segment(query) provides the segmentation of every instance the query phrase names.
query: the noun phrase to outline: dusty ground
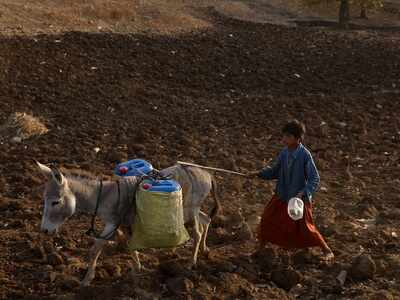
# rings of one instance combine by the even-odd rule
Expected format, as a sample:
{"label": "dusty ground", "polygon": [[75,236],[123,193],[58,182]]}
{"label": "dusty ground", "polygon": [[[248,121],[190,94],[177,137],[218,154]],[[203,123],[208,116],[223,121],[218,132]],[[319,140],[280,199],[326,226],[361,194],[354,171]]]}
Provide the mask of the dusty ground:
{"label": "dusty ground", "polygon": [[[201,22],[179,35],[146,34],[148,28],[163,28],[155,23],[141,28],[137,34],[74,32],[55,34],[58,30],[66,31],[61,22],[51,34],[14,36],[15,31],[6,31],[0,42],[0,125],[6,124],[15,113],[26,112],[48,130],[25,139],[14,139],[15,130],[3,130],[0,151],[0,298],[6,299],[213,299],[397,299],[400,295],[400,196],[400,157],[399,84],[400,34],[392,31],[353,31],[349,33],[308,28],[293,28],[235,20],[221,15],[215,9],[206,8],[199,10]],[[33,162],[55,163],[67,169],[78,168],[96,175],[110,175],[116,161],[139,157],[147,159],[158,168],[169,166],[179,159],[246,172],[259,168],[280,151],[280,127],[290,117],[303,118],[309,131],[305,143],[313,153],[321,174],[321,188],[315,199],[315,220],[338,258],[332,266],[319,261],[318,251],[300,252],[291,257],[283,250],[270,248],[260,257],[249,256],[256,246],[245,230],[246,223],[254,230],[263,206],[271,196],[273,184],[227,176],[218,176],[224,210],[210,230],[211,256],[201,257],[198,269],[188,270],[186,264],[190,247],[182,247],[175,256],[169,251],[145,251],[142,256],[145,267],[151,271],[135,275],[129,272],[132,263],[127,252],[111,245],[101,258],[96,278],[91,288],[81,288],[78,283],[85,271],[85,261],[91,241],[84,235],[90,220],[85,216],[71,218],[58,237],[49,237],[38,232],[42,207],[41,193],[43,180]],[[335,279],[343,269],[349,273],[343,287]],[[60,18],[48,15],[49,24]],[[28,24],[25,34],[36,30]]]}
{"label": "dusty ground", "polygon": [[[17,0],[0,0],[0,30],[3,34],[16,35],[50,33],[61,33],[67,31],[109,32],[129,33],[136,32],[155,32],[163,34],[186,32],[212,26],[209,22],[207,16],[208,9],[212,8],[222,15],[246,21],[290,26],[294,26],[298,23],[316,25],[323,24],[331,26],[337,21],[338,7],[337,2],[324,2],[320,5],[312,6],[306,6],[302,1],[294,0],[242,0],[238,1],[224,0],[175,0],[171,1],[149,0],[88,0],[84,1],[74,0],[35,0],[31,1]],[[387,1],[383,9],[368,10],[368,20],[358,19],[359,9],[355,4],[351,6],[352,25],[356,26],[369,27],[400,27],[400,5],[397,0]]]}

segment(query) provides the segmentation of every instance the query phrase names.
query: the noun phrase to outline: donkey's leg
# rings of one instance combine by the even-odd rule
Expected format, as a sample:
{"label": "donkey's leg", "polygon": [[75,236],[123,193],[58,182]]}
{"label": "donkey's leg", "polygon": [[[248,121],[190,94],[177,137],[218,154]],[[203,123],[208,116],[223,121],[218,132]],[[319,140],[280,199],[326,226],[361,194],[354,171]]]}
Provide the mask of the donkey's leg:
{"label": "donkey's leg", "polygon": [[132,255],[133,259],[135,262],[136,267],[136,271],[140,272],[142,270],[142,266],[140,262],[139,255],[138,251],[134,251]]}
{"label": "donkey's leg", "polygon": [[118,250],[122,252],[125,249],[127,241],[126,237],[124,233],[121,229],[117,229],[117,231],[115,233],[115,239],[114,237],[116,247]]}
{"label": "donkey's leg", "polygon": [[203,229],[202,231],[201,244],[201,250],[204,254],[208,254],[209,253],[209,249],[206,244],[206,241],[208,233],[209,226],[211,222],[211,220],[209,216],[203,212],[200,211],[199,214],[199,220],[201,225]]}
{"label": "donkey's leg", "polygon": [[[89,263],[87,272],[84,279],[83,278],[82,285],[84,286],[88,286],[95,276],[95,270],[97,263],[97,261],[100,255],[103,248],[108,242],[108,240],[102,239],[95,239],[94,245],[92,247],[90,251]],[[100,236],[106,236],[115,229],[115,225],[110,223],[106,224]]]}
{"label": "donkey's leg", "polygon": [[95,275],[95,269],[97,264],[97,260],[100,255],[104,245],[109,241],[100,239],[96,239],[95,242],[90,251],[89,263],[87,272],[84,279],[83,278],[82,285],[85,286],[89,286],[92,280],[94,279]]}
{"label": "donkey's leg", "polygon": [[193,235],[194,233],[194,246],[192,258],[192,266],[194,266],[197,264],[197,260],[199,248],[201,240],[202,232],[202,226],[200,225],[199,210],[194,213],[193,221],[194,221]]}

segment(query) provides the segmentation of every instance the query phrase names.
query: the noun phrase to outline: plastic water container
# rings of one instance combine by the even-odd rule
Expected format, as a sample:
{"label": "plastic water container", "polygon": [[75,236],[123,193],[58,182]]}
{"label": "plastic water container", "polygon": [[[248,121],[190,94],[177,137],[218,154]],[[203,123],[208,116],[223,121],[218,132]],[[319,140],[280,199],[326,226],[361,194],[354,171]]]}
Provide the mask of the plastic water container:
{"label": "plastic water container", "polygon": [[114,170],[114,173],[119,176],[139,176],[150,173],[153,169],[153,166],[148,162],[142,159],[135,159],[125,162],[121,163],[116,166]]}
{"label": "plastic water container", "polygon": [[295,221],[299,220],[303,218],[304,210],[304,203],[300,198],[294,197],[295,198],[291,198],[288,203],[288,213],[289,217]]}
{"label": "plastic water container", "polygon": [[144,180],[142,184],[142,188],[143,188],[150,192],[159,192],[170,193],[175,192],[181,190],[181,185],[180,187],[179,183],[174,180],[157,180],[153,181],[149,180]]}

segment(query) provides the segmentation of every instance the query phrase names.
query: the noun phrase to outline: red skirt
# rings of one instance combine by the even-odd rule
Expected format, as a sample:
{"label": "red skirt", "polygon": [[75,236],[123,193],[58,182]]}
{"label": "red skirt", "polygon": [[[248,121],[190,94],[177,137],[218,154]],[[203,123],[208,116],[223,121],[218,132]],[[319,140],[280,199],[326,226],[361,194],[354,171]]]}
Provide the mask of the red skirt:
{"label": "red skirt", "polygon": [[287,210],[287,204],[274,195],[271,200],[266,206],[263,213],[259,229],[258,236],[261,245],[264,245],[269,242],[288,249],[298,248],[315,247],[315,246],[324,247],[326,243],[314,224],[312,214],[312,207],[311,203],[304,203],[304,211],[303,218],[297,221],[292,220],[289,216]]}

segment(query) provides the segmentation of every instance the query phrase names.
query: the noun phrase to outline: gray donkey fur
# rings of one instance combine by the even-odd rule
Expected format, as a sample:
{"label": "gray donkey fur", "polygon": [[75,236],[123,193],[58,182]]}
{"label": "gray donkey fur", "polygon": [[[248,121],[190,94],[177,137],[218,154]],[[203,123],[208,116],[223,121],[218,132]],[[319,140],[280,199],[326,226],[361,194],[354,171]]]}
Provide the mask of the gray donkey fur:
{"label": "gray donkey fur", "polygon": [[[75,213],[88,213],[92,214],[95,210],[98,195],[100,188],[99,181],[80,178],[62,174],[58,169],[48,167],[37,162],[40,170],[47,178],[44,194],[44,208],[41,226],[41,230],[50,234],[57,232],[59,227],[70,217]],[[193,237],[195,242],[191,261],[192,265],[196,265],[199,248],[205,253],[209,251],[206,245],[208,229],[212,217],[218,212],[219,204],[216,193],[216,186],[214,178],[207,171],[193,167],[184,167],[180,165],[175,165],[161,171],[161,175],[169,175],[181,184],[183,195],[184,217],[185,224],[190,223],[194,224]],[[137,177],[124,177],[119,180],[120,192],[120,199],[118,199],[118,184],[114,181],[103,181],[97,215],[104,223],[104,228],[100,235],[102,237],[114,237],[114,233],[120,237],[122,233],[121,229],[115,230],[118,225],[129,229],[134,221],[134,208],[132,200],[139,180]],[[94,277],[97,260],[101,253],[102,249],[109,240],[96,238],[90,254],[88,269],[82,284],[88,286]],[[201,204],[207,197],[211,190],[215,203],[210,216],[200,211]],[[139,271],[141,267],[137,251],[133,251],[133,257]]]}

